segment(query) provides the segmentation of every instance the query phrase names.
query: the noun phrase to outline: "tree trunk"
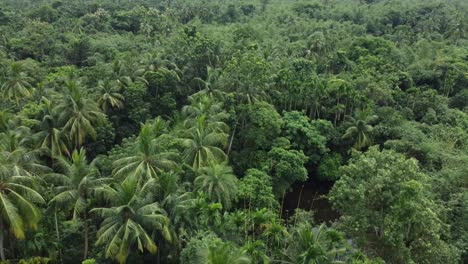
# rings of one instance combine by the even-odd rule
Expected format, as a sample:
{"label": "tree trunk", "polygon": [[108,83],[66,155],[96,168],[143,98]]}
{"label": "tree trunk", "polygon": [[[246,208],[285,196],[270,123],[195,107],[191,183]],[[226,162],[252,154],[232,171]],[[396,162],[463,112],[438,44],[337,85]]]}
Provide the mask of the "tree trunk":
{"label": "tree trunk", "polygon": [[6,259],[5,258],[4,246],[3,242],[4,238],[4,228],[2,220],[0,218],[0,254],[1,260],[3,263]]}
{"label": "tree trunk", "polygon": [[237,121],[236,124],[235,123],[231,138],[229,144],[227,151],[227,156],[229,156],[231,151],[232,146],[234,138],[237,125]]}
{"label": "tree trunk", "polygon": [[83,217],[84,223],[84,251],[83,260],[85,260],[87,259],[88,251],[88,231],[87,214],[86,209],[85,209]]}
{"label": "tree trunk", "polygon": [[58,246],[59,244],[59,254],[60,262],[63,263],[62,255],[62,251],[60,247],[61,247],[60,242],[61,241],[60,236],[58,222],[57,212],[55,209],[54,215],[55,225],[57,240]]}

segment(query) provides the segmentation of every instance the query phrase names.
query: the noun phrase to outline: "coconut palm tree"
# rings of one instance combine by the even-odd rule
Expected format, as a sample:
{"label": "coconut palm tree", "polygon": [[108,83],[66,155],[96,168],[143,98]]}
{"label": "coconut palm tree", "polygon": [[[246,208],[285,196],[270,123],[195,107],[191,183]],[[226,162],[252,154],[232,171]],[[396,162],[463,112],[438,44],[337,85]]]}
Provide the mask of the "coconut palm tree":
{"label": "coconut palm tree", "polygon": [[[121,88],[126,88],[134,83],[141,83],[147,86],[148,82],[144,76],[148,70],[146,68],[141,66],[137,64],[130,65],[126,65],[124,61],[120,60],[116,60],[113,64],[113,72],[116,77],[117,86]],[[130,58],[127,59],[130,60]]]}
{"label": "coconut palm tree", "polygon": [[364,112],[356,114],[356,118],[350,117],[348,123],[348,127],[344,134],[342,138],[345,139],[351,139],[354,143],[353,148],[360,150],[369,146],[372,144],[372,135],[373,127],[369,124],[375,120],[376,116],[371,116]]}
{"label": "coconut palm tree", "polygon": [[97,233],[98,240],[96,242],[96,246],[104,246],[105,256],[116,260],[120,263],[125,263],[133,247],[137,247],[141,253],[146,249],[151,255],[157,252],[157,246],[152,232],[157,231],[168,241],[172,240],[169,229],[169,220],[165,212],[157,203],[152,200],[152,191],[156,184],[156,179],[149,179],[140,189],[139,184],[135,178],[128,178],[121,183],[115,186],[106,185],[98,189],[96,193],[102,193],[109,202],[111,207],[96,208],[90,211],[98,213],[104,219]]}
{"label": "coconut palm tree", "polygon": [[22,126],[16,126],[15,121],[13,120],[9,120],[8,125],[8,129],[4,132],[0,134],[0,151],[5,159],[3,163],[0,163],[0,174],[11,175],[11,174],[28,176],[29,177],[35,177],[40,174],[47,172],[50,170],[47,166],[40,164],[38,157],[43,153],[44,149],[30,149],[31,143],[30,129]]}
{"label": "coconut palm tree", "polygon": [[211,162],[222,162],[226,160],[226,155],[220,147],[225,147],[227,143],[228,135],[222,131],[215,123],[208,123],[205,116],[200,116],[197,120],[195,125],[184,133],[182,135],[182,144],[185,148],[183,155],[186,162],[194,168],[200,168],[204,166],[208,166]]}
{"label": "coconut palm tree", "polygon": [[318,227],[314,228],[307,222],[306,223],[302,223],[295,227],[292,233],[291,243],[287,250],[289,256],[293,263],[306,264],[329,264],[346,263],[343,259],[346,248],[340,239],[339,235],[336,231],[327,229],[327,227],[323,224]]}
{"label": "coconut palm tree", "polygon": [[15,100],[18,105],[19,99],[25,97],[29,97],[32,95],[33,91],[32,83],[33,79],[24,71],[27,66],[27,62],[12,62],[10,68],[9,77],[5,83],[1,87],[2,95],[9,99]]}
{"label": "coconut palm tree", "polygon": [[193,95],[189,97],[191,104],[183,107],[181,112],[188,117],[185,122],[186,126],[190,127],[195,125],[197,119],[201,117],[205,117],[205,122],[209,123],[213,127],[217,128],[221,131],[225,132],[228,130],[228,126],[224,122],[229,116],[224,110],[223,103],[219,102],[212,98],[205,95]]}
{"label": "coconut palm tree", "polygon": [[117,108],[119,109],[123,107],[124,96],[118,92],[120,92],[119,86],[115,85],[115,84],[108,80],[104,80],[106,81],[99,81],[98,87],[99,91],[99,97],[97,101],[98,104],[105,114],[109,108],[109,107],[113,108]]}
{"label": "coconut palm tree", "polygon": [[224,208],[228,209],[231,207],[232,203],[236,197],[237,187],[238,178],[234,175],[231,167],[225,164],[212,163],[208,166],[199,168],[198,171],[199,176],[194,180],[195,191],[201,191],[205,192],[210,200],[214,202],[220,202]]}
{"label": "coconut palm tree", "polygon": [[114,162],[114,169],[113,174],[119,178],[136,178],[138,182],[143,183],[152,178],[157,178],[159,174],[166,170],[174,170],[178,167],[175,161],[179,158],[176,152],[167,149],[161,144],[164,139],[162,136],[162,132],[165,128],[166,124],[161,118],[157,118],[153,123],[148,123],[143,125],[133,149],[133,153],[130,156],[122,158]]}
{"label": "coconut palm tree", "polygon": [[55,190],[57,194],[50,200],[49,204],[57,210],[58,209],[64,210],[67,212],[73,211],[72,221],[82,220],[83,222],[84,246],[83,259],[87,259],[88,249],[88,235],[89,231],[88,224],[88,220],[89,200],[95,189],[105,182],[108,179],[98,178],[99,173],[93,162],[88,163],[86,159],[86,153],[82,147],[79,151],[75,150],[72,154],[71,161],[63,157],[58,157],[58,163],[57,164],[62,174],[56,173],[46,175],[46,179],[56,184]]}
{"label": "coconut palm tree", "polygon": [[64,154],[68,156],[71,155],[69,151],[68,146],[69,141],[67,135],[60,129],[58,127],[57,117],[53,110],[52,103],[51,101],[44,97],[43,97],[41,101],[45,106],[43,112],[43,116],[40,125],[40,131],[33,135],[34,140],[36,141],[41,148],[48,149],[50,152],[50,156],[52,159],[56,156],[60,156]]}
{"label": "coconut palm tree", "polygon": [[[27,175],[15,174],[20,171],[14,169],[14,164],[11,163],[11,156],[3,151],[0,155],[0,162],[2,165],[0,176],[0,256],[2,261],[5,261],[4,243],[4,239],[10,233],[19,239],[25,239],[25,229],[36,229],[40,218],[40,212],[36,205],[46,203],[41,195],[35,190],[34,179]],[[4,173],[5,167],[11,167],[10,173]]]}
{"label": "coconut palm tree", "polygon": [[195,80],[197,82],[200,89],[197,93],[194,94],[194,96],[205,95],[212,98],[218,99],[222,99],[224,95],[224,94],[219,84],[219,80],[222,73],[221,69],[208,66],[207,69],[207,76],[206,80],[204,80],[198,77],[194,78],[194,82]]}
{"label": "coconut palm tree", "polygon": [[49,169],[38,162],[39,150],[31,150],[26,147],[29,135],[29,130],[23,127],[12,128],[12,120],[10,120],[7,131],[0,133],[0,255],[2,260],[5,260],[4,243],[4,238],[10,234],[19,239],[23,239],[25,235],[24,233],[26,229],[35,229],[40,218],[40,213],[36,205],[44,202],[42,196],[37,192],[36,188],[37,176]]}
{"label": "coconut palm tree", "polygon": [[96,137],[96,133],[95,126],[102,122],[105,118],[105,116],[100,110],[97,104],[86,95],[84,88],[81,87],[78,81],[74,80],[70,80],[65,83],[65,88],[63,92],[64,93],[61,101],[57,106],[56,111],[59,115],[58,121],[64,124],[63,129],[69,132],[69,135],[74,144],[76,149],[77,149],[83,144],[86,137],[90,135],[91,139]]}

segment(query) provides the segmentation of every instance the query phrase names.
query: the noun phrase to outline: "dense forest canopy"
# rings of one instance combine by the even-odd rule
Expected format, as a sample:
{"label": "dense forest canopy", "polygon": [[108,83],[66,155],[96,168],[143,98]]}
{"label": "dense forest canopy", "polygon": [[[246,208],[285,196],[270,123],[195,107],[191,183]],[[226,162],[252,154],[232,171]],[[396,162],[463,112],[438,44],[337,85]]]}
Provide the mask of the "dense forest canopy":
{"label": "dense forest canopy", "polygon": [[0,263],[147,263],[216,264],[273,263],[324,264],[341,263],[366,264],[397,263],[448,264],[468,263],[468,2],[463,0],[265,0],[0,0]]}

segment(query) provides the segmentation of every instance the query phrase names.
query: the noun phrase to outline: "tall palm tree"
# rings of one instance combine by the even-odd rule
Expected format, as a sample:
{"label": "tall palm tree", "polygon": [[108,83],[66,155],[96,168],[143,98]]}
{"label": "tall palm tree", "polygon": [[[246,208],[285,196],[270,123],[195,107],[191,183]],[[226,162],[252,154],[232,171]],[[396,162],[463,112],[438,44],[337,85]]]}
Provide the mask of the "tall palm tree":
{"label": "tall palm tree", "polygon": [[61,101],[57,107],[56,112],[59,113],[59,121],[64,124],[63,130],[69,131],[69,135],[74,144],[77,149],[83,144],[86,137],[91,135],[91,138],[96,138],[96,133],[95,126],[102,122],[105,118],[105,116],[100,110],[98,106],[94,101],[87,97],[84,88],[81,87],[78,81],[74,80],[70,80],[65,83],[65,87],[63,97]]}
{"label": "tall palm tree", "polygon": [[167,149],[161,144],[165,137],[161,137],[162,132],[165,128],[165,122],[159,118],[152,123],[148,123],[143,125],[134,147],[133,152],[130,156],[122,158],[114,162],[114,169],[113,174],[119,178],[127,178],[129,177],[138,179],[138,182],[143,183],[152,178],[157,178],[159,174],[165,170],[173,170],[178,167],[176,161],[178,158],[178,153]]}
{"label": "tall palm tree", "polygon": [[222,99],[224,94],[223,93],[219,84],[219,79],[222,73],[221,69],[208,66],[207,69],[207,76],[206,80],[204,80],[198,77],[194,78],[194,82],[195,80],[197,82],[200,89],[197,93],[193,94],[196,96],[203,95],[205,95],[212,98],[218,99]]}
{"label": "tall palm tree", "polygon": [[350,117],[348,123],[349,126],[343,135],[343,139],[351,139],[354,143],[353,148],[360,150],[371,145],[372,143],[372,136],[373,128],[370,124],[377,116],[369,116],[364,112],[360,112],[362,113],[358,113],[356,118]]}
{"label": "tall palm tree", "polygon": [[287,250],[289,256],[294,263],[305,264],[329,264],[346,263],[343,260],[343,255],[346,251],[346,248],[343,243],[338,243],[341,241],[336,241],[339,236],[334,230],[330,230],[323,224],[318,227],[314,228],[308,223],[301,223],[293,230],[291,242]]}
{"label": "tall palm tree", "polygon": [[26,146],[27,141],[25,138],[29,136],[28,132],[25,128],[19,127],[14,129],[10,127],[7,131],[0,133],[0,258],[5,261],[4,243],[4,239],[10,232],[17,238],[22,240],[25,236],[24,231],[29,228],[35,229],[40,218],[40,213],[35,204],[45,203],[43,199],[36,189],[36,181],[38,175],[49,170],[47,167],[42,165],[38,162],[39,150],[29,150]]}
{"label": "tall palm tree", "polygon": [[231,167],[224,164],[211,163],[208,167],[199,168],[198,173],[199,175],[194,181],[195,190],[205,192],[210,200],[214,202],[220,202],[224,208],[229,209],[231,206],[233,201],[236,197],[237,187],[238,178],[234,175]]}
{"label": "tall palm tree", "polygon": [[31,143],[30,129],[21,126],[13,127],[12,120],[10,120],[8,130],[0,134],[0,151],[5,158],[4,162],[0,164],[0,174],[10,174],[23,175],[33,177],[51,170],[46,166],[40,164],[38,157],[43,153],[43,149],[30,149]]}
{"label": "tall palm tree", "polygon": [[132,178],[128,178],[118,185],[112,187],[107,185],[98,189],[110,203],[111,207],[96,208],[90,211],[99,213],[104,219],[98,232],[96,246],[105,246],[105,258],[112,258],[116,260],[120,263],[125,263],[128,256],[131,252],[132,248],[136,246],[141,253],[145,249],[153,255],[157,250],[157,246],[154,240],[154,231],[159,231],[166,240],[171,241],[171,236],[169,230],[169,220],[165,212],[157,203],[152,200],[152,191],[156,183],[155,179],[150,179],[140,188],[136,179]]}
{"label": "tall palm tree", "polygon": [[229,116],[224,110],[222,103],[212,98],[205,95],[193,95],[189,97],[191,104],[187,105],[182,108],[182,113],[188,117],[185,123],[188,126],[194,126],[199,117],[205,117],[204,121],[208,123],[213,127],[219,128],[219,130],[224,132],[228,130],[228,126],[224,122]]}
{"label": "tall palm tree", "polygon": [[45,202],[41,195],[34,189],[34,179],[27,175],[20,175],[13,172],[17,172],[12,168],[10,173],[4,173],[5,164],[9,164],[11,158],[3,152],[0,155],[0,163],[2,163],[2,169],[0,175],[0,256],[2,261],[5,261],[4,243],[4,239],[10,231],[17,239],[25,239],[25,234],[24,233],[26,229],[36,229],[40,218],[40,212],[36,206],[36,204],[43,204]]}
{"label": "tall palm tree", "polygon": [[31,97],[33,89],[31,82],[34,80],[24,71],[28,64],[25,62],[13,62],[10,68],[9,77],[5,83],[1,87],[2,95],[9,99],[15,100],[18,105],[18,103],[20,98],[25,97]]}
{"label": "tall palm tree", "polygon": [[197,118],[196,124],[182,135],[182,143],[185,148],[183,155],[186,162],[194,168],[200,168],[204,166],[208,166],[211,162],[222,162],[226,160],[226,155],[220,147],[225,147],[227,143],[228,135],[220,129],[213,123],[208,123],[205,116]]}
{"label": "tall palm tree", "polygon": [[112,108],[117,108],[119,109],[123,107],[124,96],[120,93],[120,91],[119,86],[115,85],[110,81],[108,80],[104,80],[106,81],[99,81],[98,87],[99,91],[99,97],[97,102],[101,109],[106,113],[110,106]]}
{"label": "tall palm tree", "polygon": [[58,127],[56,115],[53,110],[52,103],[51,101],[44,97],[43,97],[41,101],[45,106],[43,112],[43,116],[40,125],[40,131],[33,135],[36,142],[38,142],[39,146],[50,151],[50,156],[52,159],[56,156],[60,156],[64,154],[69,156],[70,154],[68,147],[68,138],[66,134],[60,129]]}
{"label": "tall palm tree", "polygon": [[56,184],[55,189],[57,193],[50,201],[49,204],[55,208],[73,212],[72,218],[74,221],[83,220],[84,246],[83,259],[87,259],[89,245],[88,244],[88,221],[89,199],[96,188],[106,181],[106,179],[98,178],[99,173],[93,164],[94,163],[89,164],[86,159],[86,153],[84,149],[80,149],[79,151],[76,150],[72,153],[71,160],[61,157],[58,158],[58,165],[63,174],[58,174],[58,173],[46,175],[46,179],[50,180]]}
{"label": "tall palm tree", "polygon": [[[148,82],[144,77],[147,72],[147,69],[137,64],[131,65],[126,65],[124,61],[120,60],[116,60],[113,64],[113,71],[116,78],[117,85],[121,88],[126,88],[134,83],[141,83],[148,86]],[[129,60],[131,58],[126,58]]]}

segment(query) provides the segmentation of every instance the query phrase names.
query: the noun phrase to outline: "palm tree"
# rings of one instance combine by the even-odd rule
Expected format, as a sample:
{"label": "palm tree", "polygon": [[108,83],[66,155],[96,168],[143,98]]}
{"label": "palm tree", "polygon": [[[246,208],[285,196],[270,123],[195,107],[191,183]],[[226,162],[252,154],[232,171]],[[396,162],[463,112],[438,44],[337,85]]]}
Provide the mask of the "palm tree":
{"label": "palm tree", "polygon": [[303,264],[329,264],[344,263],[342,254],[346,252],[346,247],[336,239],[340,237],[334,230],[328,230],[326,226],[323,224],[316,228],[311,228],[313,227],[308,222],[300,224],[293,230],[291,242],[287,250],[289,256],[294,263]]}
{"label": "palm tree", "polygon": [[138,179],[138,182],[143,183],[152,178],[157,178],[160,173],[166,170],[173,170],[177,168],[177,163],[174,161],[178,159],[178,155],[176,152],[167,149],[161,144],[164,139],[161,135],[166,125],[164,121],[160,118],[158,118],[152,123],[148,123],[142,126],[141,130],[131,156],[122,158],[114,162],[114,169],[113,174],[117,177],[121,177],[126,178],[130,177]]}
{"label": "palm tree", "polygon": [[63,129],[69,131],[69,135],[74,144],[77,149],[83,144],[85,139],[88,135],[95,139],[96,133],[95,126],[102,122],[105,118],[105,116],[100,110],[97,104],[92,100],[86,97],[85,91],[76,80],[68,80],[65,84],[64,94],[62,100],[57,107],[56,112],[59,113],[59,121],[63,123],[64,125]]}
{"label": "palm tree", "polygon": [[25,71],[27,64],[26,62],[13,62],[10,67],[10,71],[8,80],[1,86],[1,90],[4,96],[9,99],[15,100],[18,105],[18,103],[20,98],[25,97],[31,97],[33,90],[31,83],[34,80],[30,77],[29,77]]}
{"label": "palm tree", "polygon": [[70,161],[63,157],[58,157],[58,165],[63,173],[64,174],[52,174],[46,175],[46,178],[57,184],[55,189],[57,193],[50,201],[49,204],[55,208],[73,212],[72,220],[76,221],[80,219],[83,221],[84,241],[84,248],[83,259],[87,259],[88,249],[88,212],[89,200],[95,188],[96,188],[106,181],[106,179],[98,179],[98,171],[93,164],[94,163],[89,164],[86,159],[86,152],[82,147],[79,151],[75,150],[72,154]]}
{"label": "palm tree", "polygon": [[265,230],[262,235],[262,237],[266,238],[267,242],[267,245],[269,249],[275,249],[277,250],[283,248],[284,243],[285,243],[290,236],[287,230],[284,225],[279,222],[274,218],[272,218],[270,223],[267,224]]}
{"label": "palm tree", "polygon": [[231,207],[232,203],[236,196],[238,178],[234,175],[231,167],[224,164],[211,163],[208,167],[199,168],[198,173],[199,175],[194,181],[195,190],[205,192],[210,200],[214,202],[220,202],[224,208],[228,209]]}
{"label": "palm tree", "polygon": [[220,88],[219,83],[219,79],[222,73],[221,69],[208,66],[207,69],[207,76],[206,80],[204,80],[198,77],[194,78],[194,79],[199,85],[200,90],[192,96],[194,96],[205,95],[212,98],[218,99],[222,99],[224,94]]}
{"label": "palm tree", "polygon": [[10,120],[7,125],[6,131],[0,134],[0,255],[2,260],[5,261],[4,244],[4,239],[10,231],[17,238],[22,240],[25,236],[24,231],[29,228],[35,229],[40,218],[40,213],[35,204],[45,203],[42,196],[35,190],[37,175],[49,170],[38,162],[39,150],[30,150],[26,147],[29,135],[29,130],[23,127],[14,127],[14,121]]}
{"label": "palm tree", "polygon": [[181,112],[186,115],[188,118],[185,123],[188,126],[194,126],[199,117],[203,117],[206,119],[204,121],[208,123],[213,127],[219,128],[219,130],[224,132],[228,130],[228,126],[223,122],[230,116],[223,110],[223,103],[219,102],[212,98],[205,95],[193,95],[189,97],[191,104],[183,107]]}
{"label": "palm tree", "polygon": [[40,212],[36,206],[36,204],[43,204],[45,202],[41,195],[34,189],[34,180],[30,176],[17,174],[14,168],[11,169],[9,174],[4,173],[5,166],[12,167],[15,165],[10,164],[10,154],[3,152],[0,155],[0,162],[2,165],[2,169],[0,175],[0,256],[2,261],[5,261],[4,243],[4,239],[10,231],[17,239],[25,239],[25,229],[36,229],[40,218]]}
{"label": "palm tree", "polygon": [[112,258],[116,260],[120,263],[125,263],[128,256],[135,245],[141,253],[145,249],[152,254],[156,253],[157,247],[154,237],[153,232],[158,230],[166,240],[171,241],[171,236],[169,230],[169,220],[164,210],[156,203],[152,201],[151,196],[152,191],[156,183],[155,179],[150,179],[140,188],[136,179],[132,178],[128,178],[117,186],[112,187],[107,185],[98,189],[97,191],[103,193],[105,198],[110,202],[111,207],[96,208],[90,211],[99,213],[104,220],[97,234],[98,239],[95,246],[105,246],[105,258]]}
{"label": "palm tree", "polygon": [[56,117],[56,115],[53,111],[52,102],[46,98],[44,96],[41,101],[45,106],[42,119],[40,126],[41,131],[33,135],[34,139],[39,145],[42,148],[50,150],[50,156],[52,159],[56,156],[60,156],[64,154],[68,156],[70,155],[68,148],[68,138],[66,134],[62,130],[58,128]]}
{"label": "palm tree", "polygon": [[204,166],[208,166],[210,162],[222,162],[226,160],[226,155],[220,147],[225,147],[227,143],[228,134],[224,133],[215,123],[208,123],[205,116],[202,116],[197,119],[195,126],[191,128],[182,135],[182,144],[185,148],[183,155],[184,158],[187,163],[192,165],[193,168],[200,168]]}
{"label": "palm tree", "polygon": [[266,253],[266,247],[265,243],[261,240],[255,240],[249,239],[242,248],[249,255],[252,260],[253,263],[262,263],[266,264],[272,262]]}
{"label": "palm tree", "polygon": [[147,69],[144,67],[140,67],[140,65],[127,65],[121,60],[116,60],[113,64],[113,71],[116,78],[117,85],[121,88],[126,88],[134,83],[141,83],[147,86],[148,82],[144,76],[147,72]]}
{"label": "palm tree", "polygon": [[100,94],[97,102],[100,108],[106,113],[110,106],[112,108],[117,108],[119,109],[123,107],[124,96],[118,92],[120,92],[119,86],[115,85],[110,81],[108,80],[104,80],[106,81],[99,81],[98,87]]}
{"label": "palm tree", "polygon": [[13,120],[10,120],[8,130],[0,134],[0,151],[5,159],[3,163],[0,163],[0,174],[11,175],[11,174],[28,176],[29,177],[34,177],[38,175],[49,171],[49,168],[39,163],[39,156],[43,153],[43,149],[29,149],[31,138],[29,128],[21,126],[14,127],[15,125]]}
{"label": "palm tree", "polygon": [[353,148],[360,150],[371,145],[372,143],[371,134],[372,136],[373,127],[367,123],[372,122],[377,116],[368,116],[366,112],[362,112],[358,113],[356,118],[349,117],[350,121],[348,122],[349,126],[343,135],[343,139],[351,139],[354,143]]}
{"label": "palm tree", "polygon": [[250,264],[251,260],[246,256],[246,252],[242,249],[238,249],[234,247],[228,243],[224,243],[221,241],[217,241],[209,245],[204,255],[206,256],[204,263],[209,264]]}

